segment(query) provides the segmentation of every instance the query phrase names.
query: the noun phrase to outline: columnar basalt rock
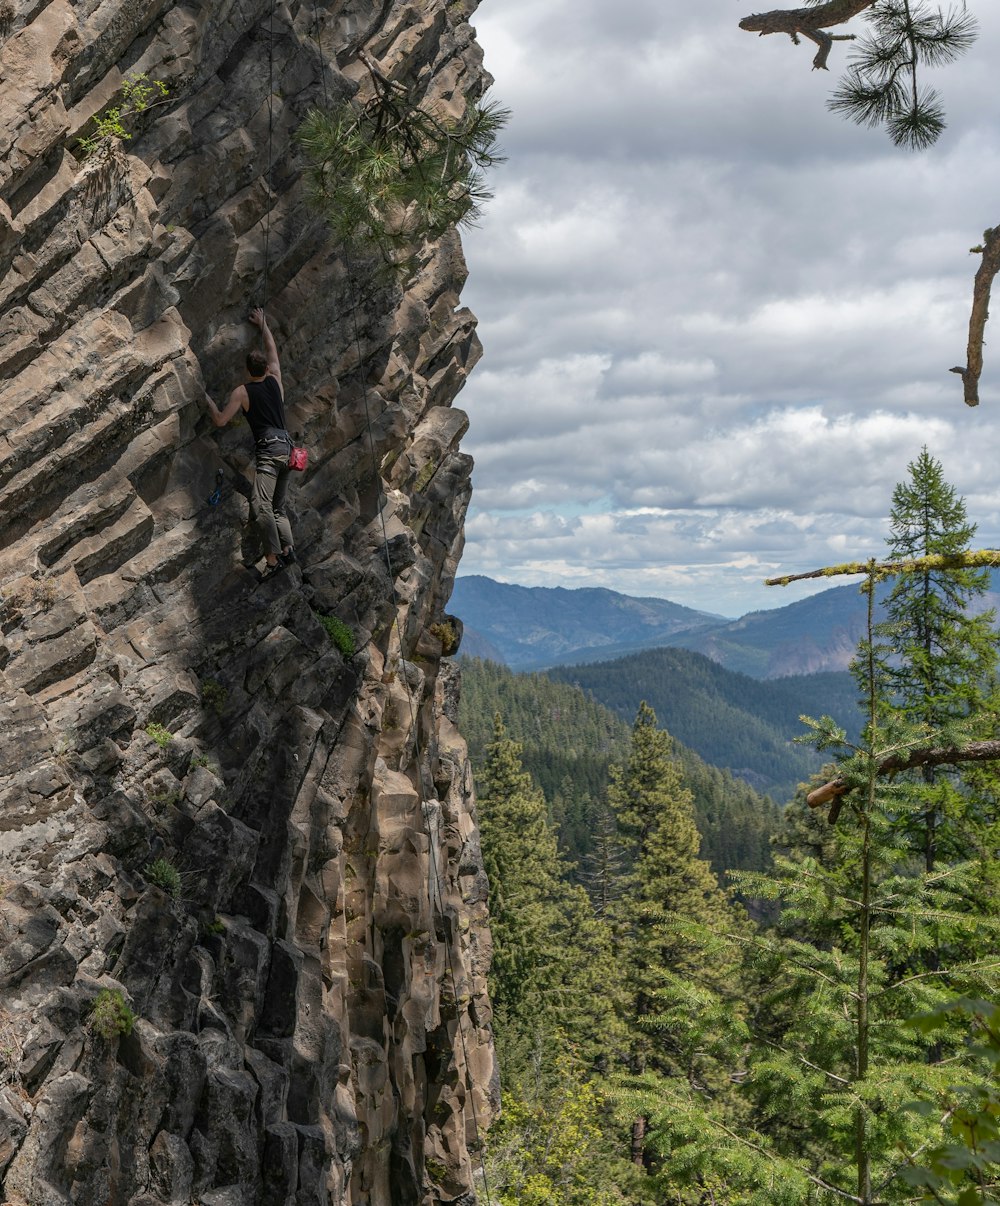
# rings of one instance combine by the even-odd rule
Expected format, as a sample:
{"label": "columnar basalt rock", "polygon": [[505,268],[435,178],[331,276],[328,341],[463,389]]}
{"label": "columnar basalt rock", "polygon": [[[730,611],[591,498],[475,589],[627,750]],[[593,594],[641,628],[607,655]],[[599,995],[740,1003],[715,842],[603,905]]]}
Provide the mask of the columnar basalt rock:
{"label": "columnar basalt rock", "polygon": [[[175,3],[170,0],[9,1],[0,21],[0,798],[0,1199],[14,1203],[395,1206],[474,1202],[478,1137],[497,1107],[486,976],[489,959],[486,896],[465,747],[455,725],[454,624],[444,615],[461,549],[471,463],[458,447],[467,422],[452,403],[479,354],[474,317],[458,303],[465,270],[457,234],[418,249],[414,276],[400,287],[340,253],[304,202],[293,132],[310,106],[366,88],[362,52],[456,113],[488,83],[469,22],[475,0]],[[282,356],[290,422],[310,449],[310,467],[292,493],[298,564],[256,586],[244,564],[257,554],[246,498],[252,452],[246,428],[216,433],[205,417],[205,391],[220,400],[240,376],[251,306],[265,303]],[[168,87],[126,132],[84,156],[80,143],[135,73]],[[102,991],[123,1008],[102,1025],[91,1011]],[[324,616],[346,625],[354,646],[332,640]]]}

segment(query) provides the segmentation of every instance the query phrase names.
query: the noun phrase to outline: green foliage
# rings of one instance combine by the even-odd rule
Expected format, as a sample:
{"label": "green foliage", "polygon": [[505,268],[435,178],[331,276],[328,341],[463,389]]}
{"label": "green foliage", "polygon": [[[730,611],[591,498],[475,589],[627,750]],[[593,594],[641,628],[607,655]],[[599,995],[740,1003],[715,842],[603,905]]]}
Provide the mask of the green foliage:
{"label": "green foliage", "polygon": [[[970,606],[989,591],[989,571],[972,567],[939,569],[924,564],[892,579],[885,603],[885,619],[876,626],[872,656],[887,706],[882,723],[896,729],[896,741],[961,743],[995,734],[995,720],[990,702],[997,662],[997,641],[993,610],[971,615]],[[908,467],[909,479],[897,485],[892,498],[890,556],[894,561],[965,556],[977,529],[968,520],[964,501],[944,479],[941,465],[925,448]],[[899,822],[930,872],[940,858],[960,858],[966,845],[964,820],[969,810],[955,774],[927,768],[906,778],[920,787],[911,791],[906,806],[899,809]],[[864,688],[866,671],[862,660],[860,682]],[[906,724],[914,725],[912,734],[904,731]]]}
{"label": "green foliage", "polygon": [[[767,923],[754,926],[727,898],[705,861],[696,823],[703,817],[689,763],[644,703],[630,731],[573,686],[465,662],[462,727],[473,739],[496,954],[491,985],[505,1112],[488,1150],[501,1205],[576,1203],[795,1206],[847,1200],[870,1206],[932,1201],[957,1206],[1000,1202],[1000,965],[995,954],[1000,926],[1000,769],[982,764],[968,774],[882,776],[879,766],[891,751],[996,730],[1000,706],[992,691],[994,645],[966,624],[964,606],[977,589],[973,555],[953,553],[967,536],[964,514],[926,452],[893,498],[894,568],[884,625],[875,626],[875,583],[886,574],[872,563],[863,595],[868,619],[854,670],[866,704],[860,732],[825,716],[807,724],[822,757],[838,759],[821,773],[847,784],[833,824],[807,807],[804,787],[785,811],[770,869],[743,870],[733,878],[744,896],[768,902]],[[525,754],[495,717],[491,741],[481,738],[486,701],[507,707]],[[556,824],[584,856],[575,870],[555,844]],[[918,838],[932,818],[937,841],[933,861]],[[541,793],[524,766],[537,766],[548,787]]]}
{"label": "green foliage", "polygon": [[944,1113],[948,1128],[948,1139],[913,1158],[901,1175],[907,1183],[922,1192],[919,1201],[940,1203],[944,1206],[973,1206],[1000,1203],[1000,1018],[1000,1005],[976,999],[958,999],[914,1020],[912,1026],[927,1033],[935,1033],[949,1024],[956,1015],[971,1022],[970,1053],[981,1071],[979,1079],[949,1086],[943,1100],[921,1101],[910,1108],[922,1115]]}
{"label": "green foliage", "polygon": [[[628,1062],[632,1074],[650,1073],[668,1080],[691,1111],[703,1110],[713,1098],[720,1113],[725,1113],[734,1075],[742,1066],[748,1036],[740,994],[739,948],[735,940],[747,923],[720,888],[707,863],[697,857],[699,844],[690,793],[684,785],[681,766],[672,758],[672,738],[658,727],[655,712],[645,703],[639,707],[626,760],[613,768],[608,796],[628,862],[620,895],[610,908],[625,995],[625,1021],[628,1031]],[[648,1116],[631,1120],[640,1131],[648,1129]],[[671,1148],[674,1140],[660,1135],[659,1142]]]}
{"label": "green foliage", "polygon": [[742,1206],[799,1206],[816,1201],[809,1176],[793,1162],[781,1158],[767,1138],[745,1118],[733,1118],[720,1102],[692,1093],[687,1082],[649,1072],[622,1079],[612,1090],[616,1108],[623,1119],[645,1118],[647,1124],[644,1139],[650,1186],[654,1189],[656,1203],[681,1203],[685,1206],[702,1206],[713,1201]]}
{"label": "green foliage", "polygon": [[918,0],[882,0],[867,12],[870,34],[857,43],[852,62],[829,103],[831,109],[873,129],[883,125],[896,145],[918,150],[933,144],[945,127],[944,112],[936,90],[922,87],[918,79],[922,69],[954,61],[973,44],[978,29],[974,18],[962,7],[947,12]]}
{"label": "green foliage", "polygon": [[181,876],[177,868],[170,862],[163,858],[158,858],[145,866],[143,873],[148,881],[158,886],[174,898],[180,896],[181,886]]}
{"label": "green foliage", "polygon": [[452,656],[458,649],[460,641],[458,631],[451,621],[443,621],[430,625],[430,633],[440,641],[442,648],[442,655],[446,657]]}
{"label": "green foliage", "polygon": [[224,710],[228,696],[228,691],[224,686],[214,679],[207,679],[202,681],[200,689],[201,699],[204,706],[213,710],[216,714],[221,716]]}
{"label": "green foliage", "polygon": [[150,791],[147,787],[146,794],[146,801],[149,808],[156,812],[161,812],[169,808],[176,807],[183,798],[183,792],[180,788],[164,789],[157,791]]}
{"label": "green foliage", "polygon": [[131,1033],[135,1022],[135,1015],[127,1003],[122,992],[116,989],[102,989],[97,995],[91,1008],[87,1024],[89,1029],[103,1039],[108,1040]]}
{"label": "green foliage", "polygon": [[594,918],[585,891],[568,881],[567,868],[548,820],[544,797],[521,767],[519,744],[509,739],[499,714],[480,777],[478,797],[484,864],[491,884],[490,907],[494,953],[489,984],[494,1007],[510,1028],[526,1033],[571,1034],[583,1061],[590,1061],[615,1030],[612,1011],[614,996],[610,935]]}
{"label": "green foliage", "polygon": [[519,744],[509,739],[498,715],[481,774],[479,806],[484,863],[490,880],[491,930],[494,950],[490,986],[503,1091],[503,1114],[490,1135],[488,1149],[489,1177],[499,1195],[497,1205],[612,1206],[625,1201],[617,1187],[630,1185],[636,1174],[615,1150],[613,1123],[597,1089],[588,1080],[589,1071],[623,1040],[615,1013],[620,969],[612,950],[610,930],[594,916],[584,891],[567,880],[568,869],[547,818],[544,797],[521,767]]}
{"label": "green foliage", "polygon": [[[929,871],[916,862],[899,818],[911,804],[912,789],[880,779],[879,760],[914,740],[914,727],[905,710],[891,706],[884,663],[878,658],[875,636],[873,567],[868,586],[868,635],[857,657],[857,679],[866,692],[869,719],[859,743],[848,746],[829,720],[813,723],[814,737],[823,748],[842,748],[837,771],[851,788],[833,834],[819,842],[799,813],[792,821],[806,842],[786,841],[772,877],[742,876],[744,889],[778,899],[783,907],[775,932],[755,938],[750,951],[758,979],[758,1024],[747,1089],[756,1116],[774,1119],[769,1129],[775,1149],[819,1181],[864,1203],[880,1200],[906,1200],[898,1177],[906,1155],[931,1145],[940,1135],[936,1120],[907,1113],[902,1107],[922,1086],[940,1092],[954,1075],[958,1053],[954,1034],[930,1039],[904,1024],[913,1014],[934,1009],[958,987],[987,986],[997,978],[991,962],[960,957],[945,966],[944,954],[992,947],[991,923],[968,908],[976,867],[958,862]],[[807,1120],[802,1128],[788,1128],[784,1119]]]}
{"label": "green foliage", "polygon": [[152,722],[146,725],[145,731],[160,749],[165,749],[173,739],[173,735],[163,725],[156,722]]}
{"label": "green foliage", "polygon": [[336,616],[322,614],[317,616],[326,631],[331,641],[345,657],[352,657],[356,651],[354,636],[350,628]]}
{"label": "green foliage", "polygon": [[105,153],[118,141],[130,141],[133,137],[133,129],[139,116],[155,105],[163,102],[169,94],[169,88],[163,80],[150,80],[146,73],[130,72],[123,78],[119,100],[95,118],[95,130],[91,136],[79,139],[77,144],[84,158],[99,151]]}
{"label": "green foliage", "polygon": [[496,1206],[617,1206],[630,1200],[621,1191],[638,1176],[614,1150],[606,1129],[607,1107],[596,1085],[580,1079],[571,1061],[562,1055],[553,1061],[554,1074],[545,1081],[531,1080],[505,1091],[501,1119],[490,1131],[487,1152],[487,1174]]}
{"label": "green foliage", "polygon": [[390,264],[421,239],[439,237],[453,225],[474,223],[490,194],[484,186],[484,170],[500,161],[495,141],[509,114],[493,102],[472,104],[457,121],[432,110],[413,88],[371,72],[372,98],[362,104],[348,102],[331,111],[311,110],[297,134],[307,161],[307,184],[312,205],[322,213],[337,238],[349,248],[372,249]]}
{"label": "green foliage", "polygon": [[[897,575],[885,601],[886,619],[876,626],[876,634],[885,644],[877,650],[890,699],[897,708],[932,729],[942,729],[953,721],[965,719],[983,707],[987,686],[997,663],[997,641],[992,610],[971,616],[969,605],[989,591],[990,579],[987,569],[959,568],[938,571],[930,567]],[[965,503],[943,478],[942,465],[923,448],[917,460],[908,465],[910,481],[898,484],[893,492],[889,557],[895,560],[966,554],[977,529],[967,518]]]}

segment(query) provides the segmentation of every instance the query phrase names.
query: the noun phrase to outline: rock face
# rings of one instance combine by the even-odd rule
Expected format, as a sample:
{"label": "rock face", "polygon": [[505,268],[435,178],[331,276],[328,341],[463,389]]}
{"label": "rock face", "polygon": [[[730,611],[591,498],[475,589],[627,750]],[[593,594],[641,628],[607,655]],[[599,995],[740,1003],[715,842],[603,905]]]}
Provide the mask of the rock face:
{"label": "rock face", "polygon": [[[456,684],[448,663],[459,629],[444,613],[461,549],[471,461],[458,450],[467,419],[451,404],[479,353],[473,316],[458,305],[465,270],[457,235],[421,249],[414,276],[401,288],[340,255],[304,202],[293,132],[310,106],[371,87],[362,53],[456,113],[488,83],[469,22],[476,0],[338,0],[325,4],[247,0],[0,0],[0,591],[0,1200],[13,1203],[396,1206],[474,1202],[478,1140],[497,1107],[488,997],[486,897],[465,746],[455,727]],[[291,492],[299,563],[256,586],[244,564],[259,555],[246,500],[253,451],[246,426],[218,434],[205,417],[205,390],[222,403],[253,340],[247,310],[264,303],[281,352],[290,423],[310,449],[310,467]],[[134,72],[170,89],[133,121],[130,140],[84,157],[79,146]]]}

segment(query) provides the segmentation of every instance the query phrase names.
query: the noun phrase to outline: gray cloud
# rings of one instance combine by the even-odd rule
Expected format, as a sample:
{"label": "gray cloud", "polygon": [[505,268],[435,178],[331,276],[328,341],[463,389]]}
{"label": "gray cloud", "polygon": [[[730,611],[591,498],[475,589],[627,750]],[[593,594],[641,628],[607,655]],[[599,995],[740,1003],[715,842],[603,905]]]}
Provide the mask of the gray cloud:
{"label": "gray cloud", "polygon": [[496,199],[465,243],[471,274],[464,298],[479,317],[486,356],[461,397],[472,421],[466,447],[476,456],[475,493],[463,570],[527,583],[602,584],[731,612],[789,601],[759,596],[760,577],[880,550],[892,487],[925,441],[967,500],[984,544],[1000,543],[1000,499],[991,452],[1000,436],[1000,361],[983,381],[983,405],[970,412],[949,366],[963,360],[974,259],[966,253],[986,225],[1000,221],[1000,139],[991,125],[992,65],[1000,48],[1000,15],[981,6],[981,42],[958,66],[935,73],[952,124],[939,145],[922,156],[895,151],[883,133],[857,129],[824,109],[832,78],[809,71],[810,52],[782,38],[753,39],[736,27],[743,9],[664,6],[660,0],[627,0],[610,15],[596,0],[507,0],[476,19],[498,96],[515,111],[504,141],[510,161],[495,172]]}

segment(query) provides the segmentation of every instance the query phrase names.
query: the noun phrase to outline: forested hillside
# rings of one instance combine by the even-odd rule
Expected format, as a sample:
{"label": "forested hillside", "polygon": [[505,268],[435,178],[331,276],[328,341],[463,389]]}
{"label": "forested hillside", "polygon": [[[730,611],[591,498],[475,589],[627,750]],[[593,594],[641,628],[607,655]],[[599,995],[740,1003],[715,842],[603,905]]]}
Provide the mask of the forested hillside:
{"label": "forested hillside", "polygon": [[[995,757],[998,650],[992,619],[976,610],[987,588],[987,577],[963,551],[974,530],[927,455],[911,467],[915,485],[894,498],[892,558],[913,566],[888,582],[884,616],[870,608],[854,672],[868,721],[850,745],[832,722],[813,733],[830,758],[821,808],[809,808],[802,792],[781,812],[769,867],[736,873],[722,883],[705,858],[709,835],[740,827],[753,793],[701,763],[672,739],[648,701],[640,703],[630,728],[574,685],[468,661],[462,717],[474,757],[494,949],[491,989],[504,1095],[504,1110],[490,1137],[486,1163],[498,1206],[825,1206],[844,1201],[866,1206],[990,1206],[1000,1200],[1000,868],[1000,760]],[[686,683],[661,659],[645,683],[666,699]],[[714,830],[699,766],[733,811]],[[769,683],[776,696],[765,716],[779,722],[794,693]],[[582,797],[587,835],[565,826]],[[714,675],[703,666],[698,697],[710,700]],[[868,562],[869,590],[887,573]]]}
{"label": "forested hillside", "polygon": [[[592,856],[609,781],[609,765],[625,756],[632,726],[577,687],[539,674],[516,674],[502,665],[464,658],[460,721],[474,767],[480,767],[493,733],[494,714],[499,713],[511,738],[522,744],[522,763],[543,792],[562,847],[570,859],[584,867]],[[729,869],[762,869],[770,863],[769,840],[778,827],[779,811],[774,802],[731,774],[706,763],[698,754],[675,741],[673,750],[692,798],[701,844],[700,854],[720,876]]]}
{"label": "forested hillside", "polygon": [[555,681],[576,685],[615,713],[624,722],[630,722],[643,699],[654,708],[663,726],[681,743],[713,766],[724,768],[782,803],[791,798],[797,785],[818,770],[823,760],[809,747],[794,743],[805,731],[800,715],[830,715],[856,736],[861,721],[855,685],[848,673],[829,672],[764,681],[729,671],[703,655],[687,650],[669,648],[652,650],[613,661],[550,669],[546,674]]}

